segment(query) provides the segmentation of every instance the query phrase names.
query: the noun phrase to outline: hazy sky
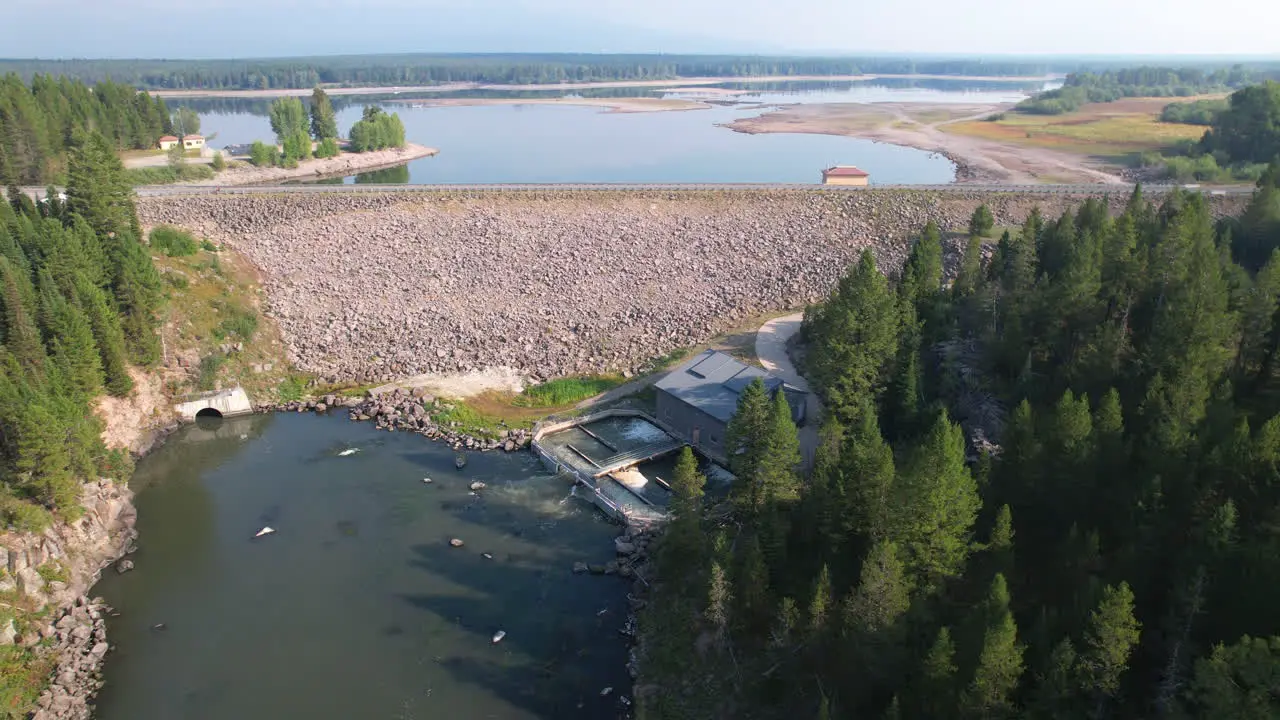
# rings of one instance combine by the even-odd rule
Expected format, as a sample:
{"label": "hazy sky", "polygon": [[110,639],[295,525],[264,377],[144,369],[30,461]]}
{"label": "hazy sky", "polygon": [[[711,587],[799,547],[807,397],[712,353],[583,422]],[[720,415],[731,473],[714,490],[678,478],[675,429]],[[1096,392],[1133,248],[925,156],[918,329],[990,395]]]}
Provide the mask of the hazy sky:
{"label": "hazy sky", "polygon": [[61,0],[54,4],[25,1],[8,3],[0,30],[0,57],[229,57],[386,52],[527,51],[622,52],[795,52],[1001,54],[1272,54],[1280,52],[1274,29],[1280,26],[1280,2],[1270,0],[1076,0],[758,0],[199,0]]}

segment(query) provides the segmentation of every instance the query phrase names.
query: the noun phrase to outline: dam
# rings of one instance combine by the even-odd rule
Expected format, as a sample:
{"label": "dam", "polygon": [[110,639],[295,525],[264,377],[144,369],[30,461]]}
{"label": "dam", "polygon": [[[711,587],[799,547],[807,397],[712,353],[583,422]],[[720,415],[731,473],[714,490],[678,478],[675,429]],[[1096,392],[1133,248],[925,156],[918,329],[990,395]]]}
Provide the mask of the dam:
{"label": "dam", "polygon": [[[328,381],[380,382],[425,373],[507,368],[535,380],[581,373],[637,372],[652,358],[697,345],[749,318],[805,306],[825,297],[864,249],[873,252],[882,271],[893,272],[904,262],[913,239],[930,220],[944,230],[944,262],[953,267],[964,252],[969,216],[982,203],[991,209],[997,226],[1016,227],[1035,209],[1052,219],[1090,197],[1104,198],[1114,213],[1125,205],[1132,188],[1123,185],[882,187],[834,189],[811,186],[729,186],[573,187],[549,186],[406,186],[353,191],[360,186],[292,186],[286,188],[162,188],[139,197],[137,205],[143,225],[175,224],[240,252],[261,271],[267,310],[278,324],[298,367]],[[1205,194],[1216,216],[1239,212],[1248,201],[1248,193],[1211,190]]]}

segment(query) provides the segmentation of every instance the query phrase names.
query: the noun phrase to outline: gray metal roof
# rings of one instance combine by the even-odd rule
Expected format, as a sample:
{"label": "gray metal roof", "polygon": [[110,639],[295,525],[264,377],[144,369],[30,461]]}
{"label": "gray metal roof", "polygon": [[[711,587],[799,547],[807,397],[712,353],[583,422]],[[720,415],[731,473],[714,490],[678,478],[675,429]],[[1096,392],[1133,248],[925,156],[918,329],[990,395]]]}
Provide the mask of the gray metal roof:
{"label": "gray metal roof", "polygon": [[800,390],[785,384],[783,380],[764,371],[744,364],[722,352],[707,350],[692,358],[657,382],[655,386],[723,422],[728,422],[736,411],[740,392],[755,378],[760,377],[771,394],[777,387],[782,386],[790,393],[804,393]]}

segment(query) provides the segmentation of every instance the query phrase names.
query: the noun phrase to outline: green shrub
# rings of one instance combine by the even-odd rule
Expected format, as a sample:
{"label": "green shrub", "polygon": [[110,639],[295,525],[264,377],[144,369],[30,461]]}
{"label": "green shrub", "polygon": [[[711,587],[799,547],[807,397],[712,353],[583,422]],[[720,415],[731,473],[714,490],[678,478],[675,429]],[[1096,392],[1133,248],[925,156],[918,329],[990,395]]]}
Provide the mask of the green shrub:
{"label": "green shrub", "polygon": [[281,400],[286,402],[300,400],[304,396],[307,386],[308,378],[304,375],[294,374],[283,380],[277,388],[277,392]]}
{"label": "green shrub", "polygon": [[125,170],[125,175],[130,184],[135,186],[169,184],[182,181],[197,181],[213,179],[215,172],[209,165],[199,164],[185,164],[178,167],[151,167],[133,168]]}
{"label": "green shrub", "polygon": [[269,145],[261,141],[254,141],[251,147],[250,156],[250,163],[257,167],[273,167],[279,164],[280,155],[279,150],[275,145]]}
{"label": "green shrub", "polygon": [[620,378],[615,376],[580,376],[554,379],[541,384],[526,388],[512,403],[524,407],[556,407],[571,404],[594,396],[616,387],[624,381]]}
{"label": "green shrub", "polygon": [[330,137],[326,137],[320,141],[316,149],[315,154],[315,158],[325,158],[334,157],[339,154],[339,148],[336,139]]}
{"label": "green shrub", "polygon": [[50,561],[40,565],[36,568],[36,572],[46,583],[59,582],[66,583],[69,579],[69,574],[65,566],[60,561]]}
{"label": "green shrub", "polygon": [[21,532],[40,532],[49,526],[53,516],[44,508],[34,503],[10,496],[0,497],[0,514],[6,526]]}
{"label": "green shrub", "polygon": [[226,162],[221,151],[214,154],[211,164],[211,168],[216,172],[220,172],[226,169]]}
{"label": "green shrub", "polygon": [[215,253],[219,251],[219,248],[215,244],[205,238],[204,240],[202,240],[200,245],[201,249],[211,253]]}
{"label": "green shrub", "polygon": [[189,286],[189,281],[186,276],[176,272],[169,272],[162,275],[168,283],[173,287],[180,290],[186,290]]}
{"label": "green shrub", "polygon": [[225,361],[225,356],[217,354],[212,354],[201,359],[199,366],[199,374],[197,380],[197,389],[204,391],[213,390],[216,386],[218,372]]}
{"label": "green shrub", "polygon": [[171,257],[178,257],[194,255],[197,251],[197,243],[192,235],[180,229],[171,226],[161,225],[152,230],[149,237],[152,249]]}
{"label": "green shrub", "polygon": [[49,682],[56,657],[51,652],[42,656],[37,655],[30,649],[15,645],[0,646],[0,705],[2,716],[6,718],[26,718],[35,708],[35,703]]}
{"label": "green shrub", "polygon": [[225,315],[220,324],[213,330],[213,334],[220,340],[230,337],[237,337],[246,342],[251,340],[258,326],[259,319],[255,310],[234,305],[221,304],[220,311]]}
{"label": "green shrub", "polygon": [[135,462],[132,456],[128,451],[117,448],[108,451],[99,459],[99,474],[117,483],[127,483],[132,476],[135,466]]}

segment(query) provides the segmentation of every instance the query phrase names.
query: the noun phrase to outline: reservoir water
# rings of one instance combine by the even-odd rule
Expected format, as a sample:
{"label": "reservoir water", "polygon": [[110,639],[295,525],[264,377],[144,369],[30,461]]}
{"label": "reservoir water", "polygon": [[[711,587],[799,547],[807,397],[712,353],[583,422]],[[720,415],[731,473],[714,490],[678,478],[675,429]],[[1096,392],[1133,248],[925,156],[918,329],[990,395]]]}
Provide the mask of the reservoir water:
{"label": "reservoir water", "polygon": [[[373,177],[348,176],[344,182],[471,183],[592,183],[706,182],[817,183],[821,167],[850,163],[869,171],[875,183],[937,184],[954,181],[956,167],[944,157],[922,150],[849,137],[812,134],[740,134],[722,126],[736,119],[753,117],[779,104],[814,102],[923,102],[936,103],[1015,102],[1042,85],[996,81],[878,81],[870,82],[792,82],[761,84],[721,84],[726,89],[750,90],[750,94],[719,97],[715,106],[697,110],[628,113],[612,112],[596,107],[539,104],[424,107],[411,96],[335,96],[339,127],[344,133],[360,116],[363,103],[376,104],[401,116],[408,140],[441,150],[439,155],[410,162],[405,170]],[[204,134],[218,133],[211,144],[216,147],[272,139],[265,100],[198,100],[170,101],[171,105],[187,104],[201,113]],[[651,88],[619,88],[580,92],[589,97],[655,97],[684,95]],[[422,97],[469,96],[500,99],[505,93],[474,91],[463,93],[434,93]],[[529,91],[518,96],[538,98],[561,97],[566,93]],[[700,97],[695,87],[688,96]]]}
{"label": "reservoir water", "polygon": [[[616,717],[630,689],[625,667],[628,644],[618,632],[625,620],[627,583],[619,578],[571,574],[572,562],[602,563],[610,559],[617,531],[593,507],[570,496],[563,480],[547,476],[531,454],[474,453],[459,471],[450,448],[413,434],[384,432],[337,417],[282,414],[229,419],[214,429],[187,427],[139,462],[134,481],[140,538],[136,570],[122,576],[110,571],[93,590],[121,612],[107,626],[112,645],[96,715],[100,720],[405,718],[507,719]],[[478,479],[488,486],[473,496],[467,486]],[[276,529],[273,535],[251,539],[263,525]],[[490,641],[499,629],[507,633],[500,644]]]}

